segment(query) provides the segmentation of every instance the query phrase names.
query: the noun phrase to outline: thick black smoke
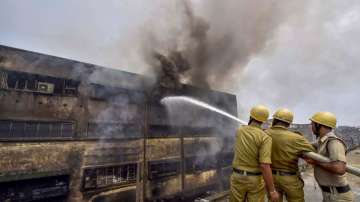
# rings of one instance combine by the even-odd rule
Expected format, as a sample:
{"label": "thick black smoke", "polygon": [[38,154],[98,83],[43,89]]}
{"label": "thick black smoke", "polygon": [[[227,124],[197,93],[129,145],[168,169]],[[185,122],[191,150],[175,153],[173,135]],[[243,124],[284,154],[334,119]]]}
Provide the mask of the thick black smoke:
{"label": "thick black smoke", "polygon": [[[161,85],[170,86],[178,86],[179,83],[189,83],[201,87],[210,87],[221,88],[226,82],[228,76],[235,73],[241,76],[243,68],[247,65],[251,57],[255,55],[259,52],[267,45],[267,41],[271,39],[278,27],[284,19],[284,9],[288,4],[284,1],[280,7],[278,1],[266,1],[262,0],[250,1],[242,1],[228,0],[220,1],[208,0],[195,4],[194,1],[177,1],[176,5],[176,11],[166,16],[156,16],[158,19],[152,20],[145,27],[152,27],[144,32],[143,45],[143,51],[147,56],[150,65],[155,68],[158,73],[157,77]],[[165,22],[162,18],[166,18]]]}

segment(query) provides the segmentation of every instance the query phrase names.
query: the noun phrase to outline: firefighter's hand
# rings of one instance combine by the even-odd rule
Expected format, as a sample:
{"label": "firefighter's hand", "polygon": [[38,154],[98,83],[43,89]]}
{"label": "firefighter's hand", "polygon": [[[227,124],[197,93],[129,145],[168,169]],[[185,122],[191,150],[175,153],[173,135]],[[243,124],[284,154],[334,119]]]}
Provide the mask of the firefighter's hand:
{"label": "firefighter's hand", "polygon": [[275,189],[273,192],[272,190],[269,194],[269,198],[271,202],[278,202],[279,200],[279,194]]}
{"label": "firefighter's hand", "polygon": [[310,158],[304,157],[302,158],[309,164],[314,165],[318,162]]}

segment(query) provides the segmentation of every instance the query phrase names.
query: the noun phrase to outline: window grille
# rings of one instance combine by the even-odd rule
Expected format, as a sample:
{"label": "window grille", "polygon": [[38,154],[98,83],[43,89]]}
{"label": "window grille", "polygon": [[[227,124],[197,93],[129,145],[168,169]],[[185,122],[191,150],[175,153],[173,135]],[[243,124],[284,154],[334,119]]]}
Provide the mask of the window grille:
{"label": "window grille", "polygon": [[56,138],[73,137],[75,132],[75,126],[74,122],[63,122],[41,121],[30,121],[8,120],[0,120],[0,138],[10,139],[15,138]]}
{"label": "window grille", "polygon": [[101,188],[110,186],[127,184],[136,182],[137,172],[137,164],[125,164],[127,165],[112,166],[108,167],[88,168],[84,170],[84,182],[83,186],[84,190]]}

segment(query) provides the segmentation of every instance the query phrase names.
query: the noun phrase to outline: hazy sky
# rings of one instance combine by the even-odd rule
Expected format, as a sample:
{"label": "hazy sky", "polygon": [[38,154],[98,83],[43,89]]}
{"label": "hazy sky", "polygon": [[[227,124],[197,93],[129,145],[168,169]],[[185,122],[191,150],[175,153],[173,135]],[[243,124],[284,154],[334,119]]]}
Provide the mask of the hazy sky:
{"label": "hazy sky", "polygon": [[[323,110],[335,112],[341,125],[360,125],[360,80],[360,0],[327,0],[305,1],[286,0],[285,15],[261,49],[252,55],[249,61],[241,68],[241,72],[234,72],[228,80],[220,89],[230,91],[237,94],[240,110],[240,117],[245,119],[250,106],[260,103],[269,106],[273,111],[279,107],[287,107],[295,111],[295,121],[305,123],[312,113]],[[175,1],[161,0],[148,1],[144,0],[110,0],[106,1],[84,0],[66,0],[58,1],[36,0],[0,0],[0,44],[6,45],[110,67],[138,73],[146,72],[146,65],[139,58],[136,51],[138,42],[136,36],[144,29],[154,29],[158,26],[165,26],[169,23],[176,22],[171,13],[177,10]],[[252,0],[238,0],[238,6],[244,5],[245,9]],[[254,8],[260,11],[265,10],[261,5],[265,0],[256,0],[259,7]],[[193,0],[200,12],[203,0]],[[244,33],[239,32],[239,38]]]}

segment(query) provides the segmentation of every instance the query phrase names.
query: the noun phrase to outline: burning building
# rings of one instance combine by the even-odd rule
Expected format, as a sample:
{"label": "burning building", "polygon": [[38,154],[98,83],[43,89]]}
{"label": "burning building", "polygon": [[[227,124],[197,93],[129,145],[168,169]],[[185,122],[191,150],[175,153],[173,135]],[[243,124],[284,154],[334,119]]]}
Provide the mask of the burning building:
{"label": "burning building", "polygon": [[7,47],[0,45],[0,201],[132,201],[185,200],[204,194],[210,190],[219,191],[228,188],[228,178],[231,172],[233,134],[237,125],[216,114],[200,109],[194,109],[188,113],[182,112],[182,121],[173,121],[165,107],[159,103],[163,97],[171,95],[186,95],[202,100],[222,109],[233,115],[237,114],[236,96],[229,94],[177,83],[169,86],[160,83],[149,89],[147,77],[62,58]]}

